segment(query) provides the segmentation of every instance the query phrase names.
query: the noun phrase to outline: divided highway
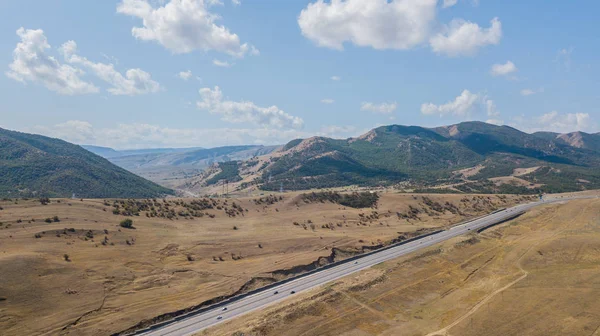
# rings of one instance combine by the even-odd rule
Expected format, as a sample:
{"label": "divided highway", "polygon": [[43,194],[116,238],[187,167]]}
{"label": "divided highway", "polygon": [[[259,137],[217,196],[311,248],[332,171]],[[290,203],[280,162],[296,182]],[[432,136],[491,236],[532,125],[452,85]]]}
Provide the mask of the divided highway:
{"label": "divided highway", "polygon": [[191,313],[187,316],[140,331],[134,335],[155,336],[184,336],[191,335],[211,326],[278,302],[295,295],[300,292],[316,287],[371,267],[378,264],[413,252],[458,236],[496,224],[512,218],[536,206],[579,198],[595,198],[593,197],[579,196],[524,204],[496,212],[484,217],[476,219],[410,242],[367,254],[351,261],[318,271],[244,297],[230,299],[228,304],[223,305],[219,304],[213,309],[198,313]]}

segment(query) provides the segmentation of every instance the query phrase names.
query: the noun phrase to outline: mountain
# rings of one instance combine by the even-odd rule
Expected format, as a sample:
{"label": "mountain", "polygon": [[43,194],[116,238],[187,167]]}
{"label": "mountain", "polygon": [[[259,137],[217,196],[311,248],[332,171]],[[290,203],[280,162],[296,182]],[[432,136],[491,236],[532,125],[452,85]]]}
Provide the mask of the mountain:
{"label": "mountain", "polygon": [[[272,156],[255,181],[265,190],[292,189],[301,189],[355,185],[375,186],[401,183],[424,187],[442,184],[462,184],[476,182],[493,191],[505,190],[509,187],[496,188],[490,185],[519,184],[520,191],[543,191],[578,190],[600,186],[600,151],[594,141],[598,135],[582,135],[584,147],[576,136],[563,137],[549,133],[529,134],[508,126],[500,126],[479,122],[465,122],[459,124],[434,128],[394,125],[378,127],[359,137],[341,140],[318,137],[301,140],[294,140],[282,147],[281,151]],[[462,169],[474,169],[467,178],[458,172]]]}
{"label": "mountain", "polygon": [[117,150],[107,147],[96,146],[90,145],[80,145],[85,149],[93,153],[108,159],[118,157],[136,155],[160,154],[171,153],[179,153],[192,151],[202,149],[201,147],[183,148],[156,148],[144,149],[122,150]]}
{"label": "mountain", "polygon": [[93,153],[79,146],[61,140],[38,135],[5,130],[0,128],[0,196],[30,196],[71,197],[74,193],[77,197],[94,198],[133,198],[156,197],[173,193],[173,191],[146,180],[112,164],[108,160]]}
{"label": "mountain", "polygon": [[583,132],[577,131],[579,132],[564,133],[564,134],[549,132],[537,132],[533,134],[536,136],[541,137],[549,140],[553,140],[559,143],[568,145],[572,147],[580,148],[589,149],[596,151],[600,151],[600,133],[591,134]]}

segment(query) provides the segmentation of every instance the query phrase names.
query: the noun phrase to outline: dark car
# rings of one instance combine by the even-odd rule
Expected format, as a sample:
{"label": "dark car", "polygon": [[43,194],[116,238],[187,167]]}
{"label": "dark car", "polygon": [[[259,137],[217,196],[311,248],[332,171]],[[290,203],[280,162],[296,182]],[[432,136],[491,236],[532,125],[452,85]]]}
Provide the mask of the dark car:
{"label": "dark car", "polygon": [[279,293],[280,292],[276,291],[275,290],[274,295],[279,294]]}
{"label": "dark car", "polygon": [[293,294],[297,293],[293,290],[289,293]]}

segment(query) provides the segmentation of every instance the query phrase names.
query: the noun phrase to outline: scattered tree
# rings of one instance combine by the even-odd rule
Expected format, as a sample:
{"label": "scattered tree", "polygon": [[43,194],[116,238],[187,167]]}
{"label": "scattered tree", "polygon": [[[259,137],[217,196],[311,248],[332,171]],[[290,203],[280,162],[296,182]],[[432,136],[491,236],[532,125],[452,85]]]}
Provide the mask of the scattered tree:
{"label": "scattered tree", "polygon": [[120,222],[120,226],[124,228],[131,229],[133,228],[133,221],[130,219],[125,219]]}

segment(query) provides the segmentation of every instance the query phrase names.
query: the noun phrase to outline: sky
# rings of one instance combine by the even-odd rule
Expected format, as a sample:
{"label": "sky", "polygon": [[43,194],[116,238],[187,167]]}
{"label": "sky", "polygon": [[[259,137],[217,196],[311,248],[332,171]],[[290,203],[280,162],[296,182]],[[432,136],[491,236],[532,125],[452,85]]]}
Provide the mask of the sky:
{"label": "sky", "polygon": [[95,1],[65,0],[0,1],[0,66],[3,70],[0,79],[0,127],[61,138],[74,143],[106,146],[118,149],[161,147],[209,147],[244,144],[282,144],[290,140],[318,135],[339,138],[355,137],[379,125],[398,124],[431,127],[475,120],[515,127],[524,131],[600,132],[600,57],[600,30],[595,18],[600,8],[598,1],[403,0],[111,0]]}

